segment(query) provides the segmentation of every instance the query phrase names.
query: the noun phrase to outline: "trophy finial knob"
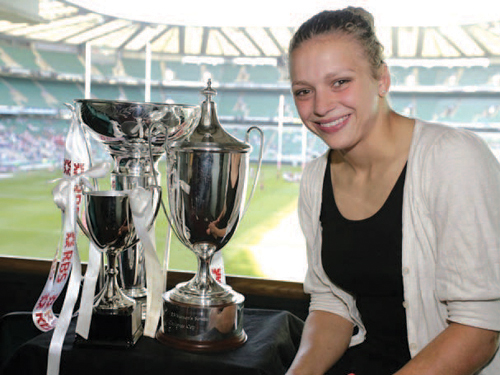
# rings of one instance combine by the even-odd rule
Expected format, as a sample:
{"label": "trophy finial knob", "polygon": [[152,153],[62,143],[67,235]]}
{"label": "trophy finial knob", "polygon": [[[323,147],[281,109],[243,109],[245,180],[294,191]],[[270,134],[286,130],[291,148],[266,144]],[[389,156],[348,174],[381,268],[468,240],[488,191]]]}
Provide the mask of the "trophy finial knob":
{"label": "trophy finial knob", "polygon": [[212,101],[212,96],[218,95],[217,94],[216,90],[212,88],[212,83],[211,78],[209,78],[207,83],[207,87],[202,90],[201,93],[206,96],[206,101],[208,102]]}

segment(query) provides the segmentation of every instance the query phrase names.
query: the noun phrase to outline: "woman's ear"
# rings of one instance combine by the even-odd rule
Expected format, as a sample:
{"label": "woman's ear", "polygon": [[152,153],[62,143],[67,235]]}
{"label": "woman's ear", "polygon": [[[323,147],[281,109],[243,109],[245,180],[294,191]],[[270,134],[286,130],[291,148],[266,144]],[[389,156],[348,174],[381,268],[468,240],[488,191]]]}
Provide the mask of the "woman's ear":
{"label": "woman's ear", "polygon": [[378,81],[379,87],[379,96],[382,97],[386,96],[388,92],[390,87],[391,81],[389,70],[386,63],[382,63],[382,64],[379,71],[379,77]]}

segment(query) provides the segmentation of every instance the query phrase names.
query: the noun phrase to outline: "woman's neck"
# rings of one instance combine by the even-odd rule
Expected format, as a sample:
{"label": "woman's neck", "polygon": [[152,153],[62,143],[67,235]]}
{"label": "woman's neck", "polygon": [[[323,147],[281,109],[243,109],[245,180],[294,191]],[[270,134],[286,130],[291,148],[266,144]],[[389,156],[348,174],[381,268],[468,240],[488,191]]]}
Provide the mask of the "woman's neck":
{"label": "woman's neck", "polygon": [[369,136],[362,141],[350,150],[336,150],[331,153],[330,163],[335,164],[343,165],[343,168],[352,169],[352,172],[364,174],[377,172],[377,170],[395,162],[399,164],[406,162],[408,156],[415,120],[404,117],[389,109],[388,111],[380,115],[370,132]]}

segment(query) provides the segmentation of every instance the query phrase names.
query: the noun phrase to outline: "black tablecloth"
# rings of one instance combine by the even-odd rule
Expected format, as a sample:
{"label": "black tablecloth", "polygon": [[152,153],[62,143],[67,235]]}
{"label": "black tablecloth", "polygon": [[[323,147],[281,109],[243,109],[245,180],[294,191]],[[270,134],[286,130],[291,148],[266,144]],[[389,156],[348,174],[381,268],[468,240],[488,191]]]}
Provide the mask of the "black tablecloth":
{"label": "black tablecloth", "polygon": [[[248,336],[248,341],[241,347],[232,351],[220,353],[190,353],[168,347],[149,337],[142,337],[132,349],[116,349],[74,346],[75,332],[75,321],[70,326],[63,348],[60,371],[61,375],[77,375],[118,374],[122,375],[177,374],[218,374],[252,374],[284,374],[293,360],[299,344],[303,321],[291,313],[284,311],[253,309],[244,309],[244,328]],[[42,334],[27,342],[19,348],[5,365],[2,375],[46,375],[48,349],[52,333]]]}

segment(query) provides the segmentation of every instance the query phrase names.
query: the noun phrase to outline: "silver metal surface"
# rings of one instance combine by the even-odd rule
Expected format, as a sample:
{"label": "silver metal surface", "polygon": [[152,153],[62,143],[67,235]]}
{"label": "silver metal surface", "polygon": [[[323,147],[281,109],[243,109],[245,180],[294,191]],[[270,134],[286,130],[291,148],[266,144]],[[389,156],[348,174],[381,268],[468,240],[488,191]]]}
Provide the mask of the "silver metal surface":
{"label": "silver metal surface", "polygon": [[[214,348],[233,348],[245,342],[246,337],[240,325],[236,324],[229,319],[231,329],[224,336],[212,335],[213,330],[206,315],[213,314],[220,309],[228,312],[235,311],[234,318],[240,322],[244,299],[242,295],[232,290],[230,286],[221,284],[215,280],[210,271],[210,265],[213,255],[224,247],[233,236],[244,212],[251,146],[247,143],[239,141],[224,130],[217,119],[216,107],[211,97],[216,94],[208,81],[208,87],[201,92],[207,97],[203,104],[199,123],[191,135],[182,140],[167,144],[167,189],[169,212],[167,216],[173,230],[181,242],[197,256],[198,268],[194,277],[188,282],[179,284],[164,295],[164,315],[163,324],[157,336],[161,342],[184,348],[195,350],[210,350]],[[260,158],[254,186],[256,185],[262,157]],[[192,329],[190,322],[199,320],[199,324]],[[263,140],[260,129],[261,137],[261,156]]]}
{"label": "silver metal surface", "polygon": [[[195,105],[134,102],[112,100],[89,99],[76,99],[75,104],[76,112],[81,122],[89,129],[92,136],[106,147],[114,161],[114,166],[111,175],[111,183],[114,190],[129,190],[139,186],[146,188],[154,184],[155,174],[158,175],[157,165],[160,158],[165,152],[165,145],[167,141],[175,141],[181,139],[189,134],[197,123],[200,115],[200,107]],[[126,294],[143,304],[147,291],[144,258],[142,244],[138,244],[122,252],[118,260],[120,272],[119,282]]]}
{"label": "silver metal surface", "polygon": [[127,193],[116,191],[93,191],[91,192],[84,192],[86,209],[86,229],[85,233],[98,249],[106,254],[108,261],[107,273],[105,283],[105,289],[97,305],[94,309],[94,313],[112,315],[128,315],[135,309],[135,301],[124,294],[118,286],[116,260],[119,253],[125,249],[135,244],[138,240],[133,223],[129,200]]}
{"label": "silver metal surface", "polygon": [[[146,274],[144,253],[141,242],[125,250],[119,254],[118,263],[119,274],[118,279],[119,284],[125,294],[135,299],[137,303],[142,305],[144,312],[146,311],[146,298],[147,294],[146,281]],[[138,176],[133,176],[111,172],[111,185],[114,190],[131,190],[138,187],[146,188],[150,186],[154,185],[153,177],[148,175]]]}
{"label": "silver metal surface", "polygon": [[186,152],[178,150],[168,155],[167,190],[170,213],[174,231],[182,243],[195,253],[198,259],[198,271],[195,277],[187,283],[178,285],[171,298],[175,301],[205,306],[227,303],[233,300],[230,287],[221,285],[212,276],[209,271],[210,262],[215,252],[221,249],[232,237],[240,220],[243,208],[243,199],[246,195],[246,181],[248,173],[248,154],[211,152]]}
{"label": "silver metal surface", "polygon": [[191,351],[221,351],[238,347],[246,341],[247,337],[243,327],[243,317],[244,297],[238,293],[235,301],[229,304],[208,307],[183,304],[170,300],[171,292],[166,292],[164,298],[163,329],[157,333],[158,340],[168,345]]}
{"label": "silver metal surface", "polygon": [[[131,176],[142,176],[152,174],[151,165],[155,165],[157,161],[165,152],[164,146],[167,140],[178,140],[189,134],[198,121],[200,110],[199,106],[191,105],[152,103],[131,102],[115,100],[87,99],[76,99],[75,104],[78,117],[91,131],[91,135],[105,146],[114,160],[114,172]],[[149,151],[150,145],[154,161],[151,163]]]}

